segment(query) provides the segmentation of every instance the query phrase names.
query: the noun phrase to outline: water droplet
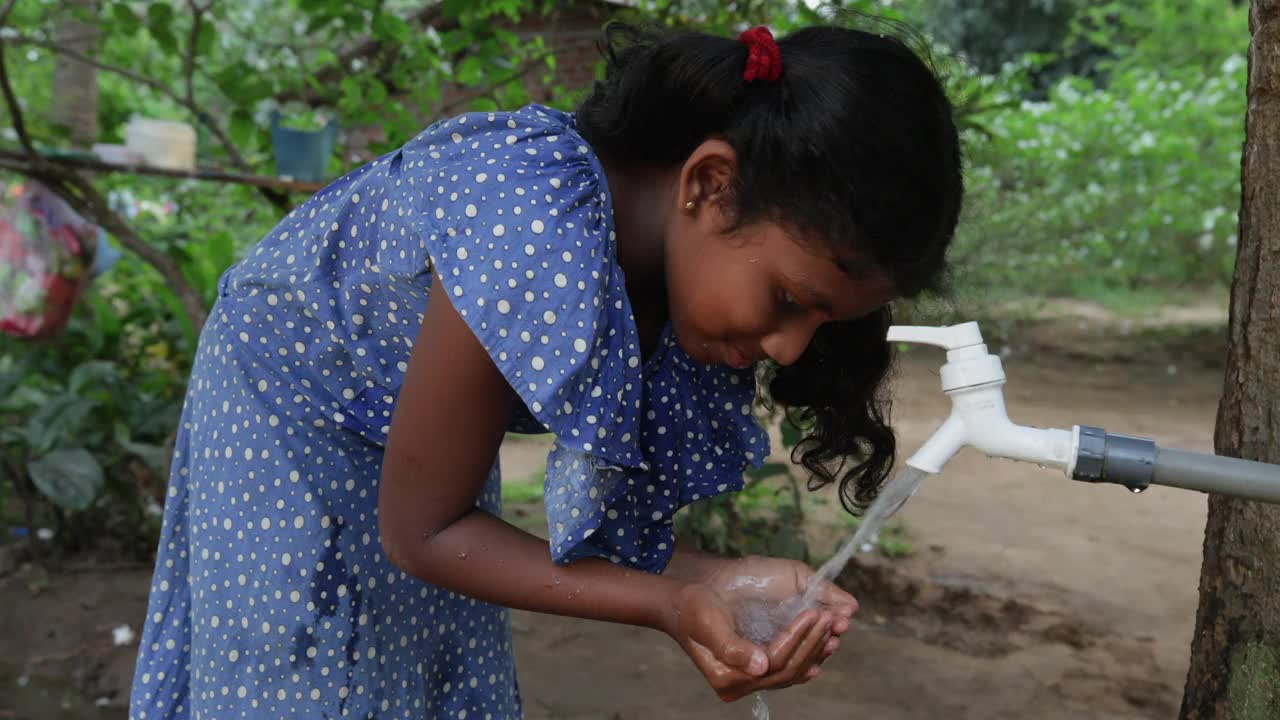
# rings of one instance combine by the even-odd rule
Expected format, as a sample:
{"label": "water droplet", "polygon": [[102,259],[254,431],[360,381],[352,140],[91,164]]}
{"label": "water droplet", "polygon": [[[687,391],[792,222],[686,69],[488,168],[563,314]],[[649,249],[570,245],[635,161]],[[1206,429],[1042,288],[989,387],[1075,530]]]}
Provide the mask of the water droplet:
{"label": "water droplet", "polygon": [[1145,489],[1146,488],[1131,488],[1131,492],[1134,494],[1138,494],[1142,493]]}
{"label": "water droplet", "polygon": [[466,552],[462,552],[457,555],[458,559],[466,559],[467,557],[468,556]]}

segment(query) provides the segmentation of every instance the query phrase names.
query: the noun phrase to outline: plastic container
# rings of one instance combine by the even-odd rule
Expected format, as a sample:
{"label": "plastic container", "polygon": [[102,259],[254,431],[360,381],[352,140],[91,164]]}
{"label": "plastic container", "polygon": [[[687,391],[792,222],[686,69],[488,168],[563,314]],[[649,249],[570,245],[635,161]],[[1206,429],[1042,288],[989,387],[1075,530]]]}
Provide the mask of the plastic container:
{"label": "plastic container", "polygon": [[145,158],[139,153],[119,144],[94,144],[91,149],[94,155],[103,162],[118,165],[136,165],[145,163]]}
{"label": "plastic container", "polygon": [[128,150],[141,156],[147,165],[167,169],[185,171],[194,171],[196,167],[196,134],[194,128],[185,123],[147,118],[133,118],[125,129],[126,146]]}
{"label": "plastic container", "polygon": [[282,117],[278,111],[271,114],[271,132],[277,175],[307,182],[323,182],[328,178],[327,166],[335,146],[339,125],[336,120],[331,120],[325,127],[314,130],[302,130],[281,126]]}

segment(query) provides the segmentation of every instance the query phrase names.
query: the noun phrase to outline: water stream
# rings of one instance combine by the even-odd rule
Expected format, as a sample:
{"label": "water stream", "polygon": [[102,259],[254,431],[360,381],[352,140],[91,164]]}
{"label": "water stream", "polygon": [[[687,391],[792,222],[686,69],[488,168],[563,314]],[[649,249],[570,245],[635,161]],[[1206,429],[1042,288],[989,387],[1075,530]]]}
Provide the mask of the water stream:
{"label": "water stream", "polygon": [[[809,583],[803,594],[778,603],[752,599],[741,603],[735,609],[736,627],[741,636],[757,644],[766,644],[798,615],[817,604],[817,598],[825,581],[833,581],[859,547],[875,538],[882,525],[902,507],[915,493],[928,473],[904,465],[900,471],[886,484],[865,512],[857,529],[834,556],[821,566]],[[769,720],[769,709],[762,693],[758,693],[754,698],[753,720]]]}

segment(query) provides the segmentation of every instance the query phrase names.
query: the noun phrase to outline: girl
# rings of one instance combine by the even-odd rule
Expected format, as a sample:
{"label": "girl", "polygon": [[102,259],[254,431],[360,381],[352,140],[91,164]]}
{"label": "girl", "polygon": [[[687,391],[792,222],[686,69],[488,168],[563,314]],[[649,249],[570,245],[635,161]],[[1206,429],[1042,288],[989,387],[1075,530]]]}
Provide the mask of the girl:
{"label": "girl", "polygon": [[[155,577],[132,697],[134,718],[518,718],[521,714],[506,607],[653,627],[673,637],[723,700],[810,680],[848,627],[855,600],[829,584],[821,607],[801,615],[764,648],[737,636],[731,610],[740,600],[792,597],[812,574],[803,564],[762,558],[724,560],[677,548],[670,521],[689,502],[741,488],[743,471],[769,454],[767,436],[752,415],[757,364],[775,368],[769,394],[812,427],[796,454],[820,484],[837,482],[847,507],[868,503],[885,477],[895,449],[879,391],[890,362],[888,301],[929,287],[941,274],[963,195],[958,143],[949,103],[927,66],[896,39],[846,29],[808,28],[777,42],[762,28],[734,40],[693,33],[668,38],[616,25],[608,35],[608,72],[574,115],[534,105],[509,113],[474,113],[436,123],[406,145],[337,181],[297,209],[224,276],[193,370],[174,462]],[[497,449],[507,431],[554,433],[545,486],[549,544],[500,520]]]}

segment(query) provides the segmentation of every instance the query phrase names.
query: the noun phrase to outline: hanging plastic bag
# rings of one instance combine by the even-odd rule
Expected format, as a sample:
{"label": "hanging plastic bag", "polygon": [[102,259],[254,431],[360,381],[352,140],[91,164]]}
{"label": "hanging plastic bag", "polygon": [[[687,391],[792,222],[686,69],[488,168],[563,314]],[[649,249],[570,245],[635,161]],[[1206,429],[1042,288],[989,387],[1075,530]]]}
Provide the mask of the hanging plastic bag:
{"label": "hanging plastic bag", "polygon": [[96,253],[102,233],[98,227],[86,221],[53,192],[39,183],[29,182],[23,185],[11,186],[0,209],[0,332],[24,339],[42,339],[56,334],[66,326],[74,307],[94,273]]}

